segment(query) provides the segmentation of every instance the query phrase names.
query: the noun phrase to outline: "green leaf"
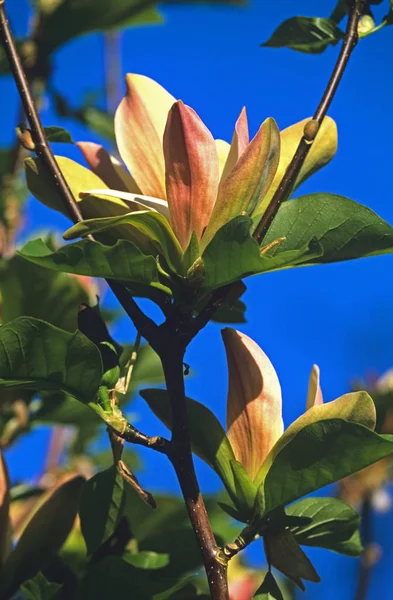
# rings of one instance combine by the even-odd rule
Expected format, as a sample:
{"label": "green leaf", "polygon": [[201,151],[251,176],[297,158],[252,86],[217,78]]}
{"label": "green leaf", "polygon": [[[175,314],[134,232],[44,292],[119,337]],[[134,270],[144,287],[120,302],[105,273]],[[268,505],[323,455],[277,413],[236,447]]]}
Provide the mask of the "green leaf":
{"label": "green leaf", "polygon": [[[132,240],[139,248],[138,239],[142,235],[152,242],[157,252],[161,254],[165,259],[170,269],[176,273],[180,267],[180,262],[182,254],[182,249],[169,224],[166,218],[157,212],[147,211],[139,211],[113,217],[91,219],[83,221],[75,225],[63,234],[64,239],[70,240],[90,234],[95,235],[95,234],[115,228],[124,227],[129,230],[128,235],[120,235],[120,231],[118,237]],[[133,232],[137,234],[133,240]]]}
{"label": "green leaf", "polygon": [[81,523],[81,528],[86,544],[88,554],[92,556],[98,549],[114,532],[118,524],[123,511],[125,498],[124,491],[125,481],[116,465],[114,465],[108,469],[97,474],[87,481],[83,489],[79,512]]}
{"label": "green leaf", "polygon": [[78,308],[81,303],[88,303],[89,295],[78,279],[63,273],[54,272],[31,263],[15,255],[7,261],[3,262],[0,274],[0,286],[2,298],[2,322],[6,323],[22,316],[29,316],[45,320],[62,329],[73,332],[77,329],[77,318]]}
{"label": "green leaf", "polygon": [[93,106],[85,106],[78,110],[76,113],[80,120],[84,123],[91,129],[106,139],[115,143],[114,122],[113,115]]}
{"label": "green leaf", "polygon": [[56,271],[117,280],[127,283],[143,284],[170,293],[170,289],[160,283],[155,257],[145,255],[131,242],[124,240],[120,240],[113,246],[107,246],[95,241],[85,240],[66,245],[53,252],[40,238],[27,243],[18,254],[27,260],[40,266]]}
{"label": "green leaf", "polygon": [[264,240],[266,244],[284,235],[286,239],[283,243],[271,250],[272,257],[278,258],[281,253],[298,250],[302,248],[315,237],[322,247],[323,251],[320,256],[302,259],[298,264],[313,264],[334,262],[389,253],[393,252],[393,228],[370,209],[344,197],[332,194],[319,193],[300,197],[282,204]]}
{"label": "green leaf", "polygon": [[277,453],[267,474],[259,489],[257,501],[257,512],[259,517],[278,507],[283,506],[312,492],[356,472],[393,453],[393,436],[379,435],[362,425],[336,418],[316,422],[303,428]]}
{"label": "green leaf", "polygon": [[154,570],[161,569],[169,564],[169,554],[160,554],[155,552],[147,551],[143,551],[135,554],[126,554],[122,557],[124,561],[128,563],[137,568],[141,569]]}
{"label": "green leaf", "polygon": [[344,32],[339,28],[334,20],[326,18],[312,17],[293,17],[280,24],[273,34],[270,39],[260,46],[279,48],[285,47],[305,53],[318,54],[324,51],[328,45],[336,45],[344,36]]}
{"label": "green leaf", "polygon": [[[190,433],[193,452],[214,469],[222,480],[233,501],[237,498],[231,462],[236,460],[232,448],[223,428],[215,416],[208,408],[196,401],[187,398]],[[139,392],[156,416],[171,430],[171,415],[169,398],[166,390],[152,389],[146,389]]]}
{"label": "green leaf", "polygon": [[253,597],[256,600],[284,600],[282,594],[274,577],[270,571],[268,571],[262,584]]}
{"label": "green leaf", "polygon": [[41,38],[42,51],[49,54],[65,43],[74,38],[96,31],[104,31],[129,26],[155,23],[159,23],[163,20],[154,8],[155,2],[140,2],[140,0],[114,0],[110,5],[104,0],[65,0],[57,5],[56,9],[50,12],[43,18]]}
{"label": "green leaf", "polygon": [[60,584],[49,582],[40,571],[39,572],[34,578],[30,579],[24,583],[21,587],[25,597],[29,600],[51,600],[57,597],[58,593],[61,588]]}
{"label": "green leaf", "polygon": [[62,390],[86,404],[95,400],[102,376],[102,363],[99,351],[95,345],[85,336],[78,331],[72,334],[37,319],[26,317],[21,317],[0,327],[0,388],[8,388],[42,390]]}
{"label": "green leaf", "polygon": [[250,232],[252,221],[248,216],[239,216],[222,227],[208,245],[202,256],[204,271],[203,289],[207,291],[227,285],[244,277],[304,263],[319,255],[321,251],[318,244],[314,244],[310,240],[304,245],[293,250],[261,255],[257,242],[251,237]]}
{"label": "green leaf", "polygon": [[74,144],[72,137],[69,131],[68,131],[63,128],[56,126],[51,126],[49,127],[45,127],[44,130],[46,137],[49,142],[56,142],[63,143]]}
{"label": "green leaf", "polygon": [[77,512],[81,491],[85,481],[84,477],[76,476],[66,482],[56,489],[34,514],[22,534],[14,550],[9,556],[4,565],[4,569],[0,583],[0,600],[5,600],[11,597],[21,583],[33,577],[39,571],[45,568],[64,543],[68,536],[73,526]]}
{"label": "green leaf", "polygon": [[233,324],[246,323],[247,321],[245,314],[247,308],[245,303],[241,300],[237,300],[234,304],[229,305],[228,303],[224,303],[218,310],[214,315],[212,319],[213,322],[222,323]]}
{"label": "green leaf", "polygon": [[257,488],[245,470],[241,463],[236,460],[231,460],[230,463],[232,469],[235,491],[236,495],[233,499],[242,521],[246,522],[251,518],[257,492]]}
{"label": "green leaf", "polygon": [[304,499],[286,508],[286,514],[293,517],[307,517],[311,520],[308,524],[289,526],[298,543],[302,545],[321,547],[351,556],[359,556],[362,551],[359,528],[360,518],[357,512],[350,506],[335,498],[326,498],[315,497]]}

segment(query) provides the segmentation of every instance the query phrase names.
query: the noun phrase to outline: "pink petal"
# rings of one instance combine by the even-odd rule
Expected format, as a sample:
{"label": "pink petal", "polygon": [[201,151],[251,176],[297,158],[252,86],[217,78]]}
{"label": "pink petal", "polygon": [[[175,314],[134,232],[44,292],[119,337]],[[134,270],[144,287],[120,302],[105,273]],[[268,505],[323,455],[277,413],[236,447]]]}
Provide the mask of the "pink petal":
{"label": "pink petal", "polygon": [[229,383],[227,403],[227,425],[228,435],[236,457],[243,466],[252,479],[254,479],[266,457],[282,433],[282,407],[281,388],[275,369],[266,355],[258,345],[250,338],[244,334],[233,329],[228,328],[221,331],[226,351],[229,376]]}
{"label": "pink petal", "polygon": [[209,220],[217,196],[219,173],[218,157],[215,142],[211,134],[195,112],[189,107],[179,101],[174,104],[169,113],[167,124],[164,135],[164,150],[166,170],[166,185],[168,204],[172,228],[184,250],[189,242],[193,231],[195,231],[199,240]]}
{"label": "pink petal", "polygon": [[247,116],[245,107],[244,106],[236,123],[230,149],[224,169],[221,178],[220,185],[230,173],[244,151],[249,143],[249,133]]}
{"label": "pink petal", "polygon": [[[136,184],[119,163],[115,164],[114,160],[102,145],[90,142],[78,142],[77,144],[90,168],[94,173],[100,177],[109,188],[137,193],[141,193]],[[127,180],[135,189],[129,189],[129,185],[125,185]],[[120,169],[122,170],[124,174],[121,173]]]}
{"label": "pink petal", "polygon": [[251,214],[258,205],[269,188],[273,179],[278,165],[280,152],[280,134],[274,119],[267,119],[262,125],[254,138],[246,148],[233,168],[220,187],[216,204],[203,240],[203,248],[207,245],[222,226],[237,216],[243,213]]}
{"label": "pink petal", "polygon": [[122,159],[134,178],[142,193],[146,195],[165,199],[165,169],[162,142],[168,113],[175,100],[164,88],[150,78],[140,75],[128,74],[126,78],[127,91],[115,114],[115,131],[118,148]]}
{"label": "pink petal", "polygon": [[323,405],[323,398],[322,391],[320,385],[320,370],[318,366],[314,364],[312,368],[309,380],[308,393],[307,397],[306,410],[307,410],[314,406]]}

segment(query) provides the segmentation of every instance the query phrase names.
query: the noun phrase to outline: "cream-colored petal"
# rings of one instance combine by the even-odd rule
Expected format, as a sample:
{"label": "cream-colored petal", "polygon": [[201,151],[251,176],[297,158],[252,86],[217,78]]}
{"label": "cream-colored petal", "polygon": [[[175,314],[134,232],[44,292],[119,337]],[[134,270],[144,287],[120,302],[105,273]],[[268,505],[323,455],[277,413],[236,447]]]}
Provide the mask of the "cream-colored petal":
{"label": "cream-colored petal", "polygon": [[219,164],[219,178],[221,179],[222,175],[228,156],[230,149],[230,144],[224,140],[216,139],[215,141],[218,158]]}
{"label": "cream-colored petal", "polygon": [[163,135],[169,111],[175,100],[163,87],[148,77],[129,73],[126,78],[127,91],[115,114],[115,134],[120,155],[144,195],[161,198],[165,198],[165,169],[162,145],[163,141]]}
{"label": "cream-colored petal", "polygon": [[323,404],[323,398],[322,391],[320,385],[320,370],[318,366],[314,364],[312,368],[309,380],[308,393],[307,395],[306,410],[310,409],[311,407],[316,406]]}
{"label": "cream-colored petal", "polygon": [[248,121],[245,107],[243,107],[235,126],[235,128],[230,148],[225,166],[221,177],[220,184],[226,179],[249,143],[249,136]]}
{"label": "cream-colored petal", "polygon": [[131,210],[135,210],[135,204],[142,207],[148,208],[161,214],[168,219],[169,218],[168,203],[164,200],[139,194],[134,194],[118,190],[100,189],[95,189],[93,190],[88,190],[84,191],[79,195],[83,198],[87,196],[103,196],[120,199],[127,204]]}
{"label": "cream-colored petal", "polygon": [[229,379],[227,406],[227,427],[228,435],[236,457],[253,480],[266,457],[283,432],[281,387],[275,369],[266,355],[256,343],[246,335],[233,329],[227,328],[222,331],[227,356]]}

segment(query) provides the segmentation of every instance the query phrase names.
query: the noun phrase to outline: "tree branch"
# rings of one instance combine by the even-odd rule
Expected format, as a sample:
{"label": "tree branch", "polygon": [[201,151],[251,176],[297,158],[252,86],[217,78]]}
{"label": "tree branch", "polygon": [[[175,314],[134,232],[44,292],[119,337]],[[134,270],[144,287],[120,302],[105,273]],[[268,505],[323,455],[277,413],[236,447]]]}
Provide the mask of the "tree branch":
{"label": "tree branch", "polygon": [[167,331],[166,340],[166,350],[160,355],[164,371],[167,390],[170,396],[172,419],[172,436],[169,457],[175,470],[182,492],[192,526],[200,548],[207,576],[212,599],[217,600],[228,600],[227,571],[227,561],[220,560],[221,554],[216,542],[196,476],[191,451],[184,383],[183,362],[185,347],[176,331]]}
{"label": "tree branch", "polygon": [[[57,163],[46,137],[30,88],[28,80],[17,51],[15,41],[9,25],[5,7],[5,0],[0,0],[0,38],[10,66],[31,130],[31,134],[35,153],[52,179],[69,214],[74,223],[80,222],[83,218],[81,211]],[[127,314],[129,315],[138,330],[155,349],[157,342],[158,326],[142,312],[133,298],[121,284],[112,280],[107,280],[108,284]]]}
{"label": "tree branch", "polygon": [[361,510],[361,519],[363,551],[360,561],[358,580],[355,595],[355,600],[366,600],[368,593],[372,569],[377,561],[378,559],[378,553],[373,542],[372,511],[372,506],[370,494],[368,494],[363,498]]}
{"label": "tree branch", "polygon": [[254,232],[254,238],[261,243],[269,228],[282,202],[288,198],[302,167],[316,137],[320,127],[333,99],[352,53],[358,42],[358,23],[364,8],[365,0],[352,0],[344,40],[336,63],[323,95],[312,119],[305,125],[304,134],[290,163],[272,199]]}

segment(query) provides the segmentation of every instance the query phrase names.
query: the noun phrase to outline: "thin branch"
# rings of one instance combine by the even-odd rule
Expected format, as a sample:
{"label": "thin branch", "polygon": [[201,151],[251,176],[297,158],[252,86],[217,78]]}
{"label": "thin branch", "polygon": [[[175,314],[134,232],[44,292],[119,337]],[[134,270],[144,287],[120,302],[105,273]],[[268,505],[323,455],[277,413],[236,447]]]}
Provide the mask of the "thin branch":
{"label": "thin branch", "polygon": [[312,120],[307,123],[304,129],[304,133],[293,158],[286,171],[272,199],[254,232],[254,238],[261,243],[269,228],[281,204],[290,194],[314,140],[333,99],[352,53],[358,42],[358,23],[364,8],[365,0],[353,0],[350,8],[345,36],[338,58],[321,100],[315,112]]}
{"label": "thin branch", "polygon": [[167,390],[170,398],[172,418],[172,437],[169,457],[175,470],[182,492],[192,526],[200,548],[208,580],[211,596],[215,600],[228,600],[227,561],[223,560],[214,536],[195,472],[190,443],[187,408],[185,394],[183,368],[183,362],[185,346],[181,342],[177,333],[167,331],[167,350],[161,356],[165,377]]}
{"label": "thin branch", "polygon": [[[71,219],[76,223],[82,221],[83,217],[79,207],[57,163],[46,137],[44,129],[37,111],[27,78],[17,51],[15,41],[8,22],[4,0],[0,0],[0,38],[11,68],[25,112],[31,128],[31,134],[34,145],[34,151],[54,183]],[[152,346],[155,347],[158,328],[156,324],[142,312],[135,301],[124,286],[112,280],[107,280],[108,284],[124,309],[133,321],[136,327]]]}
{"label": "thin branch", "polygon": [[[258,243],[262,242],[282,202],[289,196],[314,140],[335,94],[351,55],[358,41],[358,34],[357,30],[359,19],[365,6],[365,0],[353,0],[349,13],[348,22],[344,39],[339,56],[320,102],[312,119],[305,125],[304,134],[292,159],[272,199],[253,234]],[[192,320],[188,329],[189,341],[204,327],[227,298],[229,290],[236,284],[224,287],[213,292],[209,301],[199,315]]]}

